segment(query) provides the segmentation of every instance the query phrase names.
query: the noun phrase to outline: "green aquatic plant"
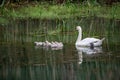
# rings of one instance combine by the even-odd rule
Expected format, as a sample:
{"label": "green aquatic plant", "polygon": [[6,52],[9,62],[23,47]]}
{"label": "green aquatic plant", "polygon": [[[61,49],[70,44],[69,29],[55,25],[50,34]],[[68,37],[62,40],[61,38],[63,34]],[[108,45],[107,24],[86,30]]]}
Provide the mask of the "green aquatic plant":
{"label": "green aquatic plant", "polygon": [[0,18],[0,24],[5,24],[9,23],[9,20],[5,19],[7,18],[1,17]]}
{"label": "green aquatic plant", "polygon": [[48,31],[48,35],[55,35],[61,32],[61,30],[59,29],[55,30],[50,30]]}
{"label": "green aquatic plant", "polygon": [[83,17],[96,16],[100,17],[113,18],[113,17],[119,19],[120,17],[120,13],[119,15],[120,10],[118,9],[120,9],[119,4],[114,5],[110,7],[106,6],[94,5],[88,2],[88,5],[82,4],[84,3],[78,4],[71,4],[73,3],[69,4],[57,5],[49,4],[45,3],[47,4],[37,4],[34,6],[30,5],[24,6],[17,8],[8,8],[4,7],[1,11],[2,11],[1,16],[12,18],[33,18],[48,19],[61,19],[68,18],[79,17]]}

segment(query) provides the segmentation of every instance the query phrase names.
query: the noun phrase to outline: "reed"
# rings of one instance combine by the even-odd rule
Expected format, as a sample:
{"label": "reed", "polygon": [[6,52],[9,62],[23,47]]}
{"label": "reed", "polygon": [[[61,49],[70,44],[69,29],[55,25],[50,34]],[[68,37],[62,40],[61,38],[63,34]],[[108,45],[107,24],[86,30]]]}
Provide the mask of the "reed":
{"label": "reed", "polygon": [[[115,17],[113,18],[118,19],[120,18],[120,9],[119,4],[114,5],[110,7],[108,6],[104,6],[96,5],[89,3],[86,4],[88,5],[81,3],[83,4],[74,4],[70,3],[70,4],[57,5],[53,5],[52,3],[52,5],[45,3],[47,4],[37,4],[34,6],[29,5],[20,7],[18,8],[10,8],[12,9],[4,7],[2,8],[4,9],[0,9],[1,13],[0,11],[1,16],[9,18],[32,18],[47,19],[62,19],[66,18],[81,17],[97,16],[100,17],[111,18]],[[2,20],[1,18],[0,22]]]}
{"label": "reed", "polygon": [[[29,19],[23,20],[25,19],[19,20],[11,20],[10,24],[9,25],[5,25],[3,29],[1,27],[1,36],[4,38],[1,38],[2,43],[3,42],[12,43],[21,43],[26,42],[28,43],[36,41],[46,41],[44,40],[53,41],[60,41],[64,43],[74,44],[77,38],[78,32],[77,34],[76,27],[78,25],[80,25],[82,27],[83,31],[83,38],[89,37],[93,37],[100,38],[105,37],[107,42],[108,39],[109,39],[109,41],[108,42],[112,42],[113,44],[115,40],[116,41],[119,42],[117,38],[114,37],[116,35],[117,36],[118,36],[119,28],[115,28],[120,24],[114,19],[108,19],[93,17],[80,17],[82,18],[78,18],[60,19],[51,20],[43,19],[45,20],[37,19]],[[115,38],[114,39],[110,39],[108,38],[111,38],[111,36]],[[12,23],[14,22],[15,24]],[[116,33],[115,31],[116,29]]]}

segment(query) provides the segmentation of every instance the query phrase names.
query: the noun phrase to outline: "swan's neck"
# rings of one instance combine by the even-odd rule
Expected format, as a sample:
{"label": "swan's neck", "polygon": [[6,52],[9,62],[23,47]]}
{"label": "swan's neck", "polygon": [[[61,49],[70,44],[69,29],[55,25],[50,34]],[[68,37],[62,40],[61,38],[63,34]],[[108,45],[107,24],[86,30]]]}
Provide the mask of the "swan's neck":
{"label": "swan's neck", "polygon": [[82,30],[79,30],[78,33],[78,37],[76,42],[77,42],[81,41],[82,37]]}

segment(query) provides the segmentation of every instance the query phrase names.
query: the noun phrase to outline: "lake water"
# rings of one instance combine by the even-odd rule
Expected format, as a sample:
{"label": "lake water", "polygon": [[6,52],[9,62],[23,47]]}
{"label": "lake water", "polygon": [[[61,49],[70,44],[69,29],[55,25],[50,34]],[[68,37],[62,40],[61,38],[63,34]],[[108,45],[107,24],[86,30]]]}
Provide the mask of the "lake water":
{"label": "lake water", "polygon": [[[0,27],[0,80],[120,80],[120,25],[120,20],[108,19],[106,19],[93,17],[91,18],[82,18],[58,20],[41,20],[37,19],[19,20],[11,20],[10,23],[5,25],[1,24]],[[77,38],[77,33],[76,29],[75,29],[77,25],[80,25],[83,29],[83,38],[90,36],[98,38],[102,38],[105,37],[105,39],[102,46],[100,47],[96,47],[93,49],[82,47],[77,47],[75,46],[75,42]],[[44,40],[53,41],[59,41],[63,42],[64,46],[62,49],[44,48],[46,47],[35,46],[34,41],[46,41]]]}

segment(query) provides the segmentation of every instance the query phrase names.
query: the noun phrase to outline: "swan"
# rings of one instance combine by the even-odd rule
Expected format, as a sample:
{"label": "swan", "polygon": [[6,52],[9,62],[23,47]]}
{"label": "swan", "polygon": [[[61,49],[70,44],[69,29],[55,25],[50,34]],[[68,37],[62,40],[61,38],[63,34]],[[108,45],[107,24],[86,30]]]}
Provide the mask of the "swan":
{"label": "swan", "polygon": [[50,42],[46,40],[44,46],[48,47],[52,45],[51,44]]}
{"label": "swan", "polygon": [[43,42],[33,42],[37,45],[35,46],[42,46],[43,44]]}
{"label": "swan", "polygon": [[60,42],[54,41],[56,42],[51,42],[51,48],[62,48],[63,47],[63,43],[61,42]]}
{"label": "swan", "polygon": [[51,48],[56,48],[57,46],[57,44],[56,43],[52,41],[51,44]]}
{"label": "swan", "polygon": [[103,41],[105,38],[100,39],[94,38],[86,38],[82,40],[81,41],[82,37],[82,28],[79,26],[77,26],[76,29],[77,29],[79,34],[78,33],[78,37],[75,44],[77,46],[85,46],[83,47],[87,46],[85,47],[92,47],[90,46],[94,47],[97,46],[101,46]]}
{"label": "swan", "polygon": [[56,47],[63,47],[63,43],[61,42],[54,41],[56,42],[54,43],[58,46]]}
{"label": "swan", "polygon": [[42,47],[47,49],[50,48],[53,50],[57,50],[62,49],[64,45],[63,44],[62,42],[56,42],[58,41],[52,42],[54,41],[50,42],[46,40],[45,42],[34,42],[36,45],[36,47]]}

